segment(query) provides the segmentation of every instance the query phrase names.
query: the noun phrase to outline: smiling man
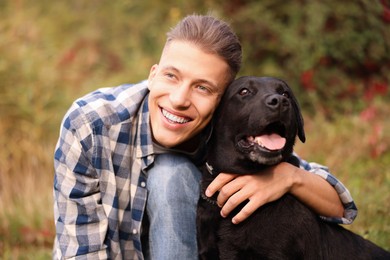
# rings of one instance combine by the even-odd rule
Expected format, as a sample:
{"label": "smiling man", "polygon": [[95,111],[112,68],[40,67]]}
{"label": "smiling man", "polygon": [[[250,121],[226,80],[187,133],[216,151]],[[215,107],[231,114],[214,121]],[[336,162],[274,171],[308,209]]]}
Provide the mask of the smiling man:
{"label": "smiling man", "polygon": [[173,147],[185,141],[189,140],[201,132],[210,121],[218,103],[227,85],[229,79],[227,77],[229,70],[227,63],[221,58],[214,54],[204,52],[191,42],[181,41],[175,41],[169,43],[164,50],[159,64],[152,67],[149,78],[149,87],[150,91],[149,100],[149,105],[151,124],[154,138],[161,145],[168,147]]}
{"label": "smiling man", "polygon": [[[102,259],[198,259],[195,228],[196,207],[199,196],[199,183],[201,175],[197,167],[201,163],[211,129],[210,120],[226,88],[234,79],[241,65],[241,46],[236,35],[226,23],[211,16],[192,15],[185,18],[169,32],[159,63],[152,66],[148,80],[132,85],[127,84],[112,88],[100,89],[75,101],[64,118],[55,153],[54,206],[56,233],[53,258]],[[351,222],[356,215],[355,209],[347,206],[354,205],[345,187],[320,167],[311,168],[308,163],[305,168],[317,174],[302,174],[303,170],[281,164],[260,175],[220,174],[207,190],[210,196],[219,189],[218,202],[221,206],[221,215],[225,216],[241,202],[249,198],[250,202],[232,221],[236,223],[243,221],[258,207],[281,196],[287,192],[291,192],[318,213],[346,223]]]}

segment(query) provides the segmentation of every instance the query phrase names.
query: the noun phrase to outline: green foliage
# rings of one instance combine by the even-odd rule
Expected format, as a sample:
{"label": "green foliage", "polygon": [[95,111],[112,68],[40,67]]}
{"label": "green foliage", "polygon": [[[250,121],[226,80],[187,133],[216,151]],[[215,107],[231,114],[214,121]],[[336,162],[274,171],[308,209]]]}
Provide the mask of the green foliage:
{"label": "green foliage", "polygon": [[389,91],[390,75],[390,42],[389,17],[385,16],[384,10],[389,7],[379,1],[359,0],[333,1],[281,1],[265,0],[261,1],[248,0],[244,1],[224,1],[222,5],[225,12],[232,22],[243,42],[244,55],[244,67],[241,74],[269,75],[284,78],[299,92],[299,98],[306,109],[315,109],[330,116],[335,112],[354,112],[359,111],[372,101],[373,96],[389,99],[386,95]]}

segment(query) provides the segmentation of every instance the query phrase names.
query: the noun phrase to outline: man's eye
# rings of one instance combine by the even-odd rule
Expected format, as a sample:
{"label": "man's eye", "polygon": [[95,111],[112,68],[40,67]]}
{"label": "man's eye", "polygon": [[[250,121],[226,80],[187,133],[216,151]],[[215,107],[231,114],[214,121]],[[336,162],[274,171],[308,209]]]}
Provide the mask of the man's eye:
{"label": "man's eye", "polygon": [[200,85],[198,85],[197,88],[198,89],[204,92],[209,92],[209,89],[207,87]]}
{"label": "man's eye", "polygon": [[176,76],[174,74],[170,73],[166,73],[166,75],[165,73],[166,77],[170,78],[174,78]]}

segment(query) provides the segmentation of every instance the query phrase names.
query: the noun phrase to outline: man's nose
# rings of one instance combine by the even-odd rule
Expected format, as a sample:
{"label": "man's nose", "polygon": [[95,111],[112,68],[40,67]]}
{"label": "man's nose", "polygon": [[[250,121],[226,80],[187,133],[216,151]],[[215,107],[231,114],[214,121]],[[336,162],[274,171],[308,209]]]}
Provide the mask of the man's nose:
{"label": "man's nose", "polygon": [[172,105],[176,108],[181,109],[189,107],[191,103],[190,99],[191,93],[191,86],[186,84],[182,84],[177,88],[173,89],[171,93],[170,94],[170,100]]}

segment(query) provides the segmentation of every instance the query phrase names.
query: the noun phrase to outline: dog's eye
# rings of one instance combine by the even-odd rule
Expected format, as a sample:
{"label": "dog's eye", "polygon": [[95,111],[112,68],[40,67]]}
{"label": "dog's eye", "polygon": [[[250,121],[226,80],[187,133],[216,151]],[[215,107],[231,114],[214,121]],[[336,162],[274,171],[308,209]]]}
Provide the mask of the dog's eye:
{"label": "dog's eye", "polygon": [[245,96],[245,95],[249,94],[249,90],[245,88],[244,88],[242,89],[241,89],[239,93],[241,96]]}
{"label": "dog's eye", "polygon": [[290,98],[290,94],[286,91],[282,93],[283,96],[287,98]]}

